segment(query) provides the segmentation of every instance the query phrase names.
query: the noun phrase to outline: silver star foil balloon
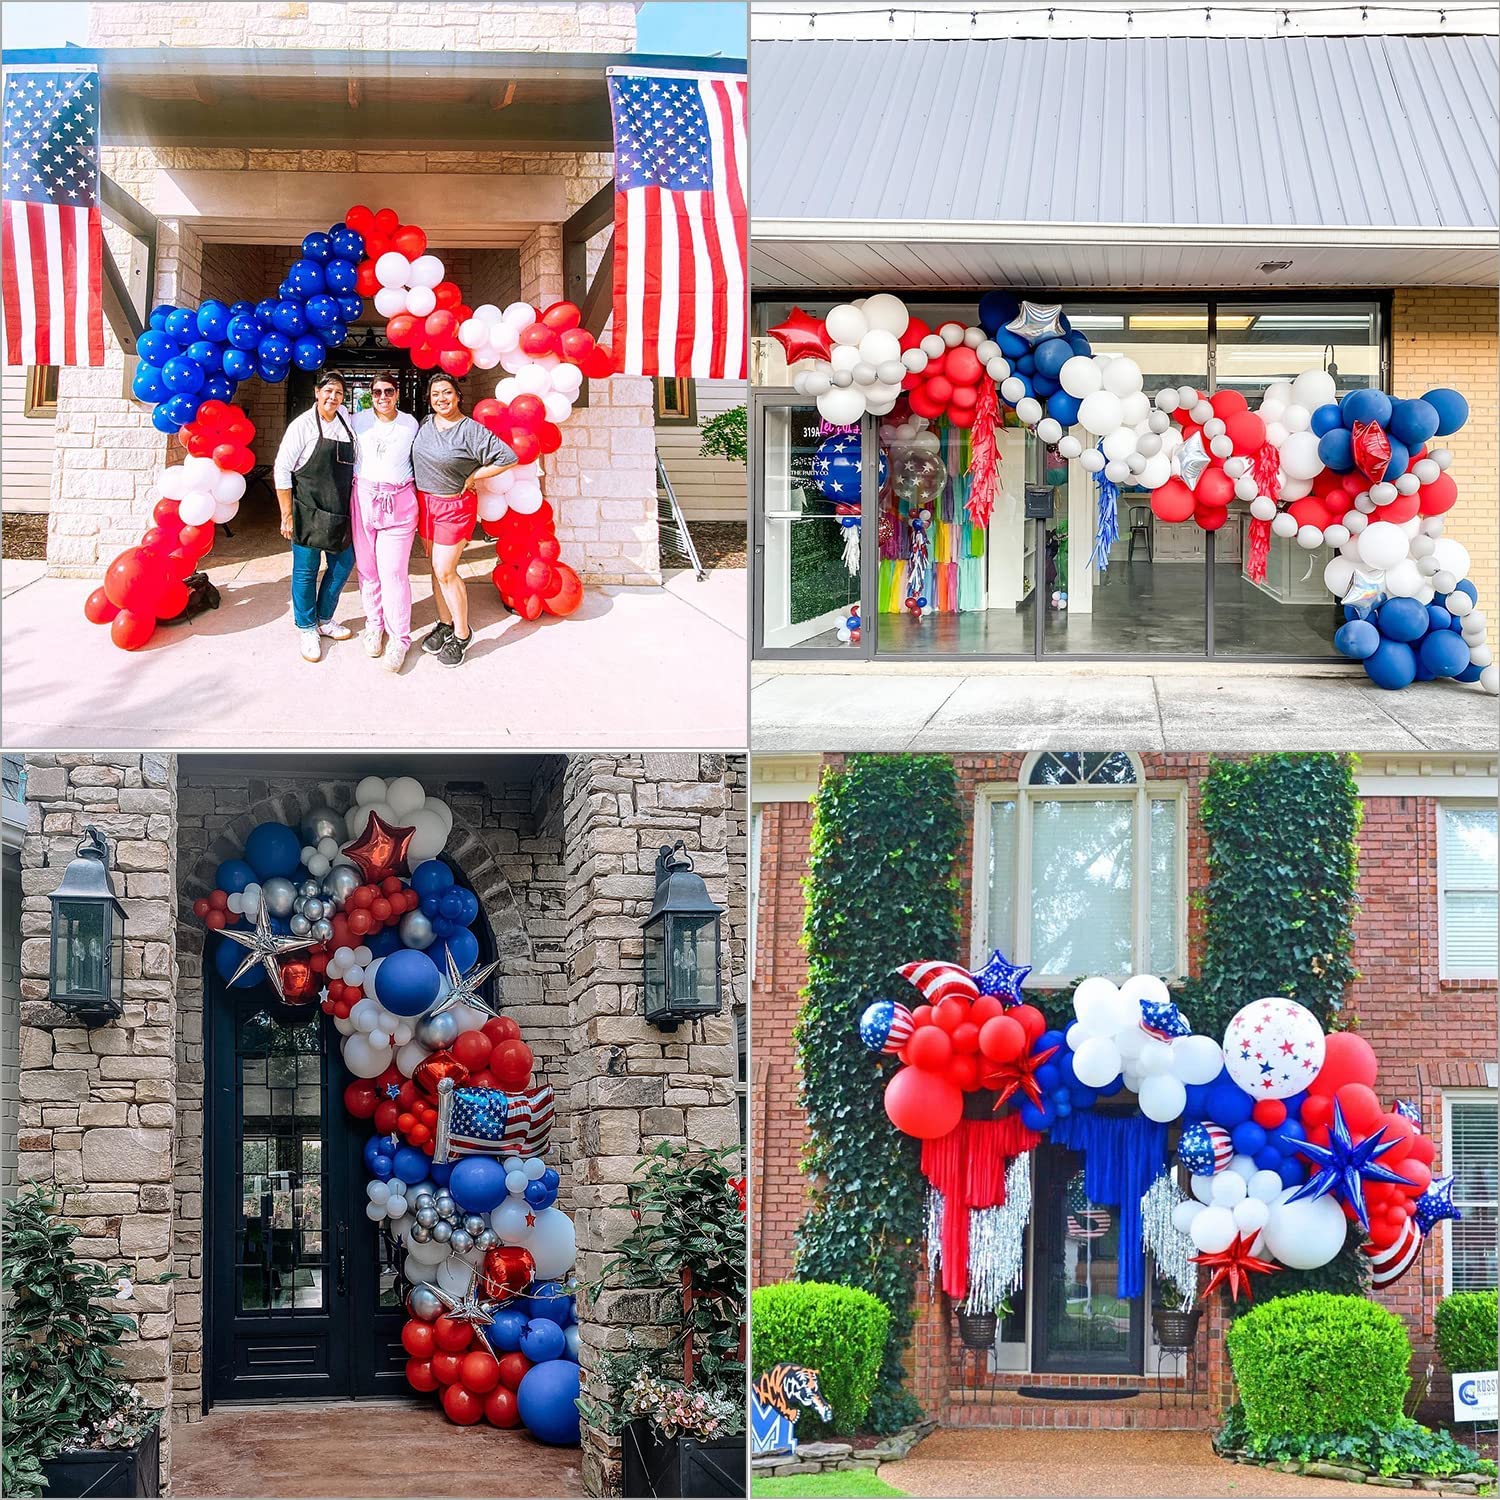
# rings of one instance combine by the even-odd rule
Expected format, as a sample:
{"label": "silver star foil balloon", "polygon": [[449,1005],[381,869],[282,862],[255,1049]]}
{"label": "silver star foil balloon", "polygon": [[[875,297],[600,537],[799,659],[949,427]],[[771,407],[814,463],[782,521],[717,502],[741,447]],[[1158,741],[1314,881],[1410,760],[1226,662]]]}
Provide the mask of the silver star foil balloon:
{"label": "silver star foil balloon", "polygon": [[255,927],[248,932],[225,928],[220,931],[220,936],[248,950],[229,980],[231,986],[258,964],[263,966],[265,976],[283,1002],[286,998],[277,959],[282,956],[309,949],[317,942],[311,935],[297,936],[284,936],[273,931],[267,906],[263,902],[258,908]]}
{"label": "silver star foil balloon", "polygon": [[419,1283],[417,1289],[432,1293],[440,1300],[449,1318],[457,1322],[467,1322],[477,1328],[493,1324],[493,1312],[499,1305],[493,1301],[481,1300],[477,1295],[478,1276],[474,1268],[457,1257],[450,1257],[465,1265],[469,1275],[468,1285],[461,1297],[455,1297],[434,1283]]}
{"label": "silver star foil balloon", "polygon": [[1343,604],[1360,608],[1373,608],[1383,596],[1383,571],[1378,577],[1364,573],[1356,569],[1350,586],[1341,600]]}
{"label": "silver star foil balloon", "polygon": [[426,1013],[427,1017],[440,1016],[460,1005],[468,1006],[496,1019],[501,1012],[480,994],[480,987],[500,965],[498,960],[485,964],[477,964],[466,973],[460,970],[450,949],[445,954],[447,976],[450,986],[449,992]]}
{"label": "silver star foil balloon", "polygon": [[1195,433],[1178,447],[1173,462],[1177,475],[1190,490],[1195,491],[1201,475],[1212,463],[1212,457],[1204,447],[1200,433]]}
{"label": "silver star foil balloon", "polygon": [[1019,315],[1004,326],[1008,330],[1027,340],[1033,346],[1046,339],[1067,337],[1061,326],[1062,304],[1043,304],[1021,301]]}

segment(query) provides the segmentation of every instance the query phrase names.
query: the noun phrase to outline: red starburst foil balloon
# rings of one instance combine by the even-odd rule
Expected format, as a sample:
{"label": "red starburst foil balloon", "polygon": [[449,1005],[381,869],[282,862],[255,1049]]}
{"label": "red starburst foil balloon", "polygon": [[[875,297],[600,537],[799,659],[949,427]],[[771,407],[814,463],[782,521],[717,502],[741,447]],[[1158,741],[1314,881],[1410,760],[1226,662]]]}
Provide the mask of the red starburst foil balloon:
{"label": "red starburst foil balloon", "polygon": [[414,827],[392,826],[372,811],[364,831],[343,851],[361,869],[366,883],[378,883],[390,876],[408,873],[408,848],[416,831]]}
{"label": "red starburst foil balloon", "polygon": [[1017,1092],[1023,1093],[1033,1105],[1040,1107],[1042,1101],[1040,1088],[1034,1076],[1037,1069],[1049,1060],[1059,1049],[1055,1046],[1031,1055],[1023,1055],[1011,1061],[995,1063],[981,1076],[984,1086],[998,1091],[999,1095],[995,1105],[997,1112],[1006,1105]]}
{"label": "red starburst foil balloon", "polygon": [[1281,1268],[1276,1263],[1259,1258],[1249,1252],[1256,1235],[1238,1235],[1228,1248],[1221,1252],[1201,1252],[1191,1258],[1193,1262],[1211,1268],[1212,1274],[1203,1294],[1205,1302],[1223,1284],[1229,1288],[1231,1300],[1237,1303],[1243,1289],[1247,1302],[1253,1300],[1250,1273],[1274,1274]]}

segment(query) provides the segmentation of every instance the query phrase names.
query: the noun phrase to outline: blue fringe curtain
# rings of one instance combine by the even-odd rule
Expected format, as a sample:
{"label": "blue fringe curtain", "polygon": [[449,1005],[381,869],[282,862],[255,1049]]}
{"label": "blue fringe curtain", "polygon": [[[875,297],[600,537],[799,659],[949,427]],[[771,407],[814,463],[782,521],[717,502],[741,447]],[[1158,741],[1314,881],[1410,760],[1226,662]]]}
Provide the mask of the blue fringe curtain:
{"label": "blue fringe curtain", "polygon": [[1087,1111],[1077,1111],[1054,1122],[1049,1131],[1051,1142],[1084,1155],[1085,1193],[1092,1203],[1119,1209],[1117,1294],[1122,1300],[1142,1295],[1145,1290],[1145,1259],[1141,1229],[1141,1200],[1166,1163],[1167,1125],[1138,1116],[1103,1115]]}

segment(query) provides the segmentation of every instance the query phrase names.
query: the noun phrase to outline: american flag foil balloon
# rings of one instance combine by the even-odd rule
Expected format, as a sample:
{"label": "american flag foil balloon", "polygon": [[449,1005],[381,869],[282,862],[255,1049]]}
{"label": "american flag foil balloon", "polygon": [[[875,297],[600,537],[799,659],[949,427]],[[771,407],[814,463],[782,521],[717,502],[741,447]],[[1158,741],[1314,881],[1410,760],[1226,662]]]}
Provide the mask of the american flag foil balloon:
{"label": "american flag foil balloon", "polygon": [[1361,1246],[1361,1251],[1371,1262],[1373,1288],[1379,1290],[1389,1285],[1401,1277],[1414,1263],[1421,1251],[1423,1237],[1413,1220],[1407,1219],[1396,1241],[1388,1247],[1379,1248],[1367,1243]]}
{"label": "american flag foil balloon", "polygon": [[903,965],[895,971],[920,991],[926,1004],[935,1006],[946,998],[958,998],[971,1003],[979,998],[980,990],[974,975],[957,964],[945,961],[927,960]]}
{"label": "american flag foil balloon", "polygon": [[1169,1000],[1143,999],[1141,1003],[1141,1020],[1140,1029],[1152,1037],[1169,1042],[1174,1038],[1191,1034],[1191,1027],[1179,1010],[1175,1003]]}
{"label": "american flag foil balloon", "polygon": [[438,1114],[433,1159],[438,1165],[465,1155],[517,1155],[528,1157],[544,1155],[549,1142],[556,1106],[554,1090],[548,1085],[514,1092],[478,1087],[456,1086],[451,1078],[438,1084]]}
{"label": "american flag foil balloon", "polygon": [[1229,1132],[1220,1126],[1199,1121],[1184,1128],[1177,1148],[1178,1160],[1182,1166],[1195,1175],[1210,1175],[1226,1169],[1233,1155],[1233,1146]]}
{"label": "american flag foil balloon", "polygon": [[865,1009],[859,1023],[859,1035],[864,1046],[871,1052],[897,1054],[911,1035],[914,1024],[911,1011],[904,1005],[888,999],[882,999],[874,1002]]}
{"label": "american flag foil balloon", "polygon": [[1398,1100],[1394,1107],[1394,1112],[1399,1116],[1411,1122],[1419,1132],[1422,1128],[1422,1116],[1419,1108],[1414,1102],[1406,1100]]}
{"label": "american flag foil balloon", "polygon": [[1454,1177],[1450,1175],[1432,1178],[1429,1188],[1415,1200],[1415,1222],[1424,1235],[1429,1234],[1438,1222],[1444,1219],[1459,1221],[1464,1217],[1452,1201]]}

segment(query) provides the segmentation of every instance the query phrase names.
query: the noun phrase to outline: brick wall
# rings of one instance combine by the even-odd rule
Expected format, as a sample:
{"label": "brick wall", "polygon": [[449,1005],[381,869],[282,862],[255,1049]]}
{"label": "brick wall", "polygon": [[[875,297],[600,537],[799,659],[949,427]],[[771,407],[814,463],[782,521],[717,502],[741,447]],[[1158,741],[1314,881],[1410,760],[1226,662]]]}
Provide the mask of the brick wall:
{"label": "brick wall", "polygon": [[1452,450],[1455,460],[1451,472],[1458,483],[1459,499],[1447,516],[1445,533],[1461,541],[1471,554],[1471,575],[1480,592],[1480,608],[1493,612],[1498,590],[1495,476],[1500,465],[1500,406],[1496,406],[1497,306],[1494,288],[1402,288],[1394,292],[1392,310],[1392,391],[1401,396],[1415,396],[1440,385],[1460,390],[1470,402],[1470,418],[1461,432],[1440,441]]}

